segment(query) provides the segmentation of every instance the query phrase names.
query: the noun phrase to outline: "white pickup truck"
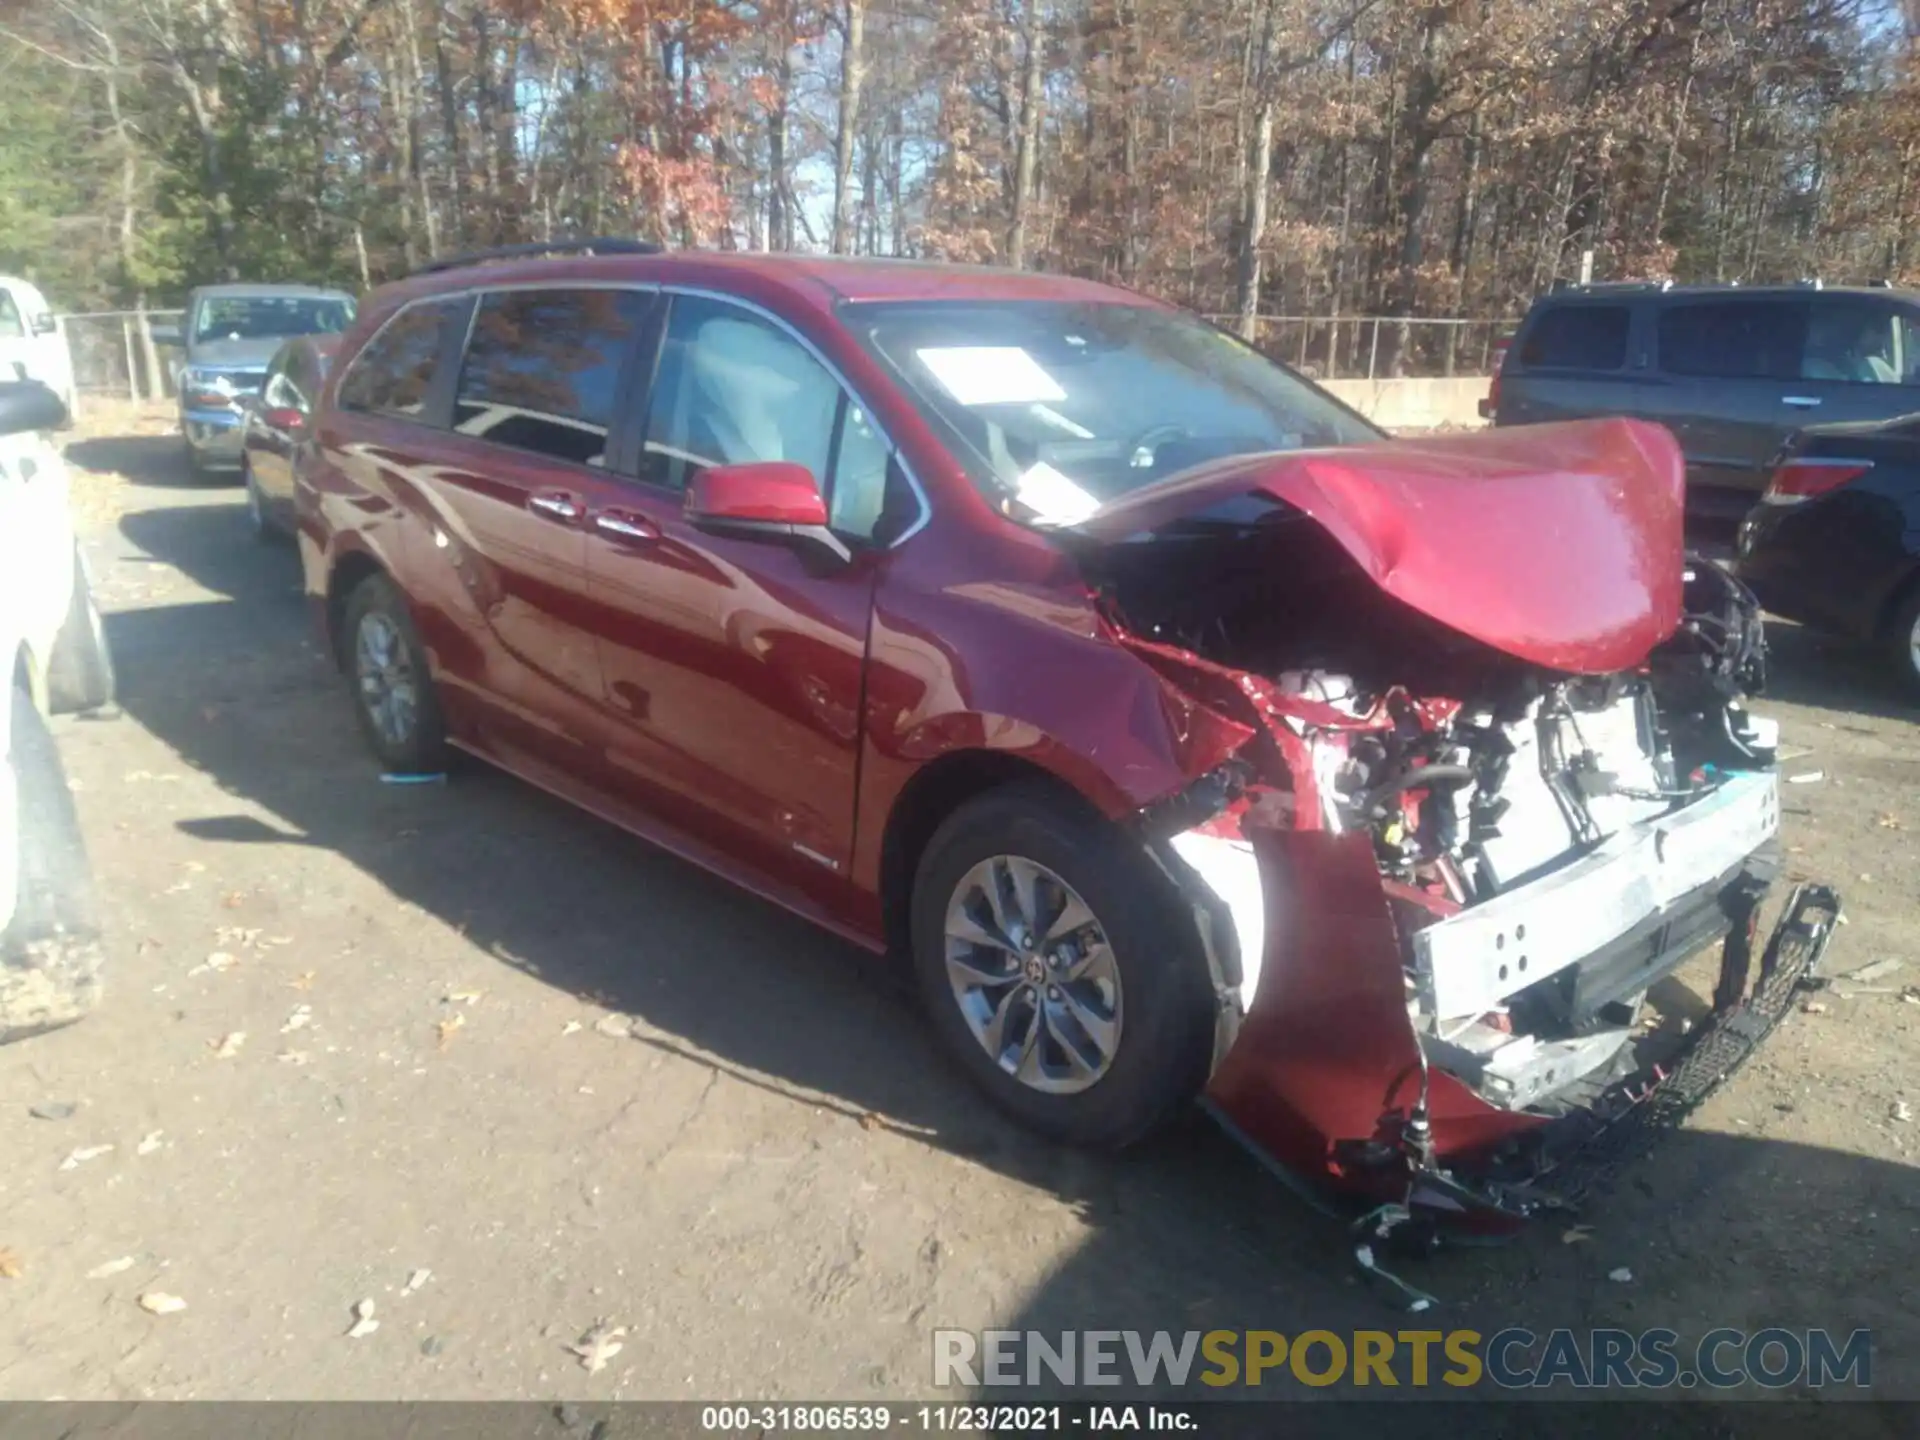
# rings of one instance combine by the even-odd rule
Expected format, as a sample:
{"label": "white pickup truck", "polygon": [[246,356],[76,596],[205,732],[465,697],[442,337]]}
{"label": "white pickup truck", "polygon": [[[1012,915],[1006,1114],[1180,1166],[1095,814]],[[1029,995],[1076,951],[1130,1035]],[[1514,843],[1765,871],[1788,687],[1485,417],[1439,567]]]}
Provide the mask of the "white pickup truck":
{"label": "white pickup truck", "polygon": [[101,989],[102,944],[93,902],[91,873],[59,755],[45,721],[50,714],[101,709],[114,701],[114,677],[109,650],[72,525],[65,463],[46,435],[66,423],[67,409],[55,391],[37,381],[0,381],[0,653],[12,680],[0,712],[0,1043],[71,1023],[97,1005]]}

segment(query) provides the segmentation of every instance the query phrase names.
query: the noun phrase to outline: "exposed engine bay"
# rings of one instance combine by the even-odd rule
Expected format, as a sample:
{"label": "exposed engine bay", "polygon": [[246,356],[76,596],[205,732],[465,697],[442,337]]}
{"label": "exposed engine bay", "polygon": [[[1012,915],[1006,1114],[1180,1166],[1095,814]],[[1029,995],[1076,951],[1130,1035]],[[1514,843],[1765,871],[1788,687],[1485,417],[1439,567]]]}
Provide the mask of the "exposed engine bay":
{"label": "exposed engine bay", "polygon": [[1679,627],[1636,668],[1602,675],[1550,670],[1466,636],[1384,593],[1323,529],[1283,505],[1248,497],[1129,545],[1107,547],[1091,564],[1108,617],[1175,681],[1230,714],[1262,721],[1203,830],[1224,842],[1254,823],[1366,836],[1398,930],[1408,1015],[1426,1061],[1501,1109],[1551,1116],[1588,1103],[1634,1065],[1632,1046],[1649,986],[1727,930],[1730,918],[1716,898],[1777,830],[1773,724],[1748,714],[1744,698],[1764,685],[1766,651],[1757,607],[1737,584],[1709,562],[1688,560]]}

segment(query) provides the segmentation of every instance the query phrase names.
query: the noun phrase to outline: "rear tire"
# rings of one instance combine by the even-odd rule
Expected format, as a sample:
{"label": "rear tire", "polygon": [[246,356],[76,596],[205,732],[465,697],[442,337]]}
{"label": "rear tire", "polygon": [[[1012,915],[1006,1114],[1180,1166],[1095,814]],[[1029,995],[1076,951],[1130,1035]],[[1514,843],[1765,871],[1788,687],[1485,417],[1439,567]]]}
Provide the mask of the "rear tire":
{"label": "rear tire", "polygon": [[[59,753],[41,715],[24,689],[12,686],[9,696],[11,732],[9,767],[15,796],[10,860],[16,870],[14,909],[0,927],[0,1044],[71,1024],[98,1006],[102,993],[103,950],[87,856]],[[10,847],[0,843],[0,856]]]}
{"label": "rear tire", "polygon": [[920,994],[932,1024],[953,1058],[998,1107],[1040,1135],[1075,1145],[1113,1150],[1135,1142],[1162,1124],[1203,1086],[1213,1038],[1212,994],[1198,936],[1161,875],[1120,831],[1045,786],[1020,784],[989,793],[962,806],[940,826],[920,860],[911,905],[913,961]]}
{"label": "rear tire", "polygon": [[444,726],[425,651],[400,592],[385,575],[375,574],[364,578],[349,595],[345,609],[342,664],[353,686],[355,707],[367,740],[384,767],[391,772],[418,774],[441,772],[446,766],[447,750]]}

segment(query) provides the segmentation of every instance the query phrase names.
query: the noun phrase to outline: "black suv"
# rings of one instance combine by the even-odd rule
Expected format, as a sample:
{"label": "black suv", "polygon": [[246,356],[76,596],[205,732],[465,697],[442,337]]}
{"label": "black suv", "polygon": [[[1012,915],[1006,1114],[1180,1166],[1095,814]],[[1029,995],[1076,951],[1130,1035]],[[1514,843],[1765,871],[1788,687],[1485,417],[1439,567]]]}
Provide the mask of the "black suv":
{"label": "black suv", "polygon": [[1594,284],[1561,288],[1535,302],[1507,350],[1487,405],[1496,425],[1516,425],[1604,415],[1628,415],[1667,424],[1688,460],[1689,510],[1703,517],[1738,518],[1757,501],[1784,440],[1802,426],[1826,422],[1880,420],[1920,411],[1920,293],[1880,288],[1823,287],[1818,282],[1786,287],[1695,286],[1643,283]]}

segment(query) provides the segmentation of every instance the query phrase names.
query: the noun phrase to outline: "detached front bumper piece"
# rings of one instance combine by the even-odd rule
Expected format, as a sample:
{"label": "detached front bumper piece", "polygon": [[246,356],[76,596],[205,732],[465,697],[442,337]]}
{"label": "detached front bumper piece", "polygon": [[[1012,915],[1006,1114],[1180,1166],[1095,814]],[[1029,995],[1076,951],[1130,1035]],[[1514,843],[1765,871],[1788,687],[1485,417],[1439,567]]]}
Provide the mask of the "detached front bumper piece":
{"label": "detached front bumper piece", "polygon": [[1531,1145],[1490,1159],[1475,1177],[1473,1166],[1462,1166],[1462,1174],[1487,1200],[1516,1215],[1576,1207],[1589,1195],[1605,1188],[1621,1167],[1643,1156],[1744,1065],[1791,1009],[1796,995],[1813,982],[1842,913],[1839,894],[1823,884],[1797,885],[1759,958],[1759,974],[1749,986],[1755,929],[1739,926],[1725,940],[1713,1013],[1689,1035],[1685,1048],[1661,1067],[1619,1082],[1590,1109],[1561,1118],[1529,1138]]}
{"label": "detached front bumper piece", "polygon": [[[1610,1066],[1535,1103],[1520,1093],[1499,1104],[1437,1060],[1445,1048],[1416,1032],[1408,1001],[1434,978],[1415,961],[1412,975],[1366,836],[1256,829],[1248,837],[1259,863],[1267,945],[1256,995],[1208,1087],[1207,1106],[1243,1144],[1284,1170],[1352,1198],[1476,1230],[1512,1229],[1540,1210],[1573,1208],[1614,1169],[1676,1124],[1742,1064],[1788,1010],[1796,987],[1814,974],[1839,918],[1839,899],[1826,886],[1799,885],[1764,949],[1757,946],[1759,912],[1771,887],[1770,844],[1721,872],[1727,853],[1686,836],[1663,847],[1668,881],[1658,881],[1640,864],[1641,836],[1594,851],[1584,895],[1626,903],[1601,905],[1608,922],[1563,894],[1560,916],[1528,914],[1527,951],[1558,961],[1555,931],[1571,918],[1587,953],[1574,964],[1544,964],[1571,1045],[1621,1020],[1647,987],[1716,940],[1723,943],[1710,1014],[1686,1037],[1636,1035]],[[1770,786],[1728,786],[1720,838],[1736,850],[1771,825]]]}

